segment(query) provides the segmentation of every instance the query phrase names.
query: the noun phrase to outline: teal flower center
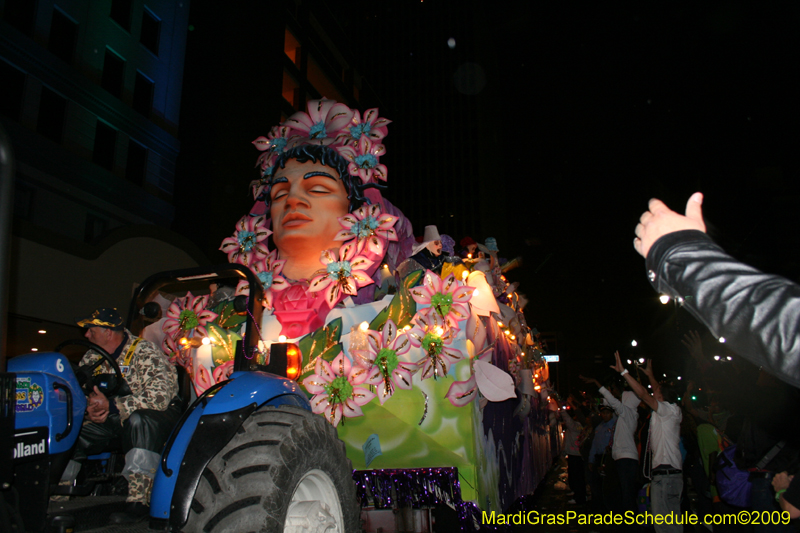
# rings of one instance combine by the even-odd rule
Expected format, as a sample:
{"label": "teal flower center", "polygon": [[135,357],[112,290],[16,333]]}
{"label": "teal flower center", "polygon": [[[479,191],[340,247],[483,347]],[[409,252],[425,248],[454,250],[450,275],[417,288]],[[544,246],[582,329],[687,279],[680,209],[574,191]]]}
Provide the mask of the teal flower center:
{"label": "teal flower center", "polygon": [[324,387],[330,403],[343,403],[352,396],[353,390],[352,384],[343,376],[339,376],[330,383],[325,385]]}
{"label": "teal flower center", "polygon": [[373,234],[375,229],[379,226],[378,222],[375,218],[371,216],[367,216],[367,217],[355,223],[351,228],[352,233],[359,238],[365,238]]}
{"label": "teal flower center", "polygon": [[452,294],[435,293],[431,298],[431,306],[443,317],[447,316],[450,311],[453,301]]}
{"label": "teal flower center", "polygon": [[429,356],[436,356],[440,355],[443,349],[443,339],[439,336],[432,333],[427,333],[422,341],[422,348],[427,352]]}
{"label": "teal flower center", "polygon": [[382,348],[377,355],[375,362],[378,366],[385,378],[391,376],[392,372],[398,367],[399,363],[396,351],[386,348]]}
{"label": "teal flower center", "polygon": [[246,231],[238,231],[237,238],[239,243],[240,249],[244,252],[251,251],[257,242],[256,239],[256,235],[254,232]]}
{"label": "teal flower center", "polygon": [[363,123],[350,127],[350,132],[352,137],[357,140],[363,135],[369,135],[371,128],[371,123]]}
{"label": "teal flower center", "polygon": [[343,280],[343,279],[351,276],[351,263],[348,261],[341,261],[339,262],[332,262],[327,265],[327,271],[330,278],[336,280]]}
{"label": "teal flower center", "polygon": [[185,331],[191,330],[195,328],[199,325],[199,319],[194,311],[190,309],[186,309],[180,312],[179,319],[180,328]]}
{"label": "teal flower center", "polygon": [[[271,139],[270,144],[273,149],[278,152],[282,152],[286,145],[288,141],[285,137],[278,137],[280,138]],[[323,128],[324,130],[324,125]]]}
{"label": "teal flower center", "polygon": [[377,159],[374,155],[370,154],[360,155],[355,157],[355,163],[359,168],[364,169],[371,169],[376,167],[378,163]]}
{"label": "teal flower center", "polygon": [[320,138],[326,138],[327,134],[324,122],[318,122],[311,127],[309,133],[309,138],[313,139]]}
{"label": "teal flower center", "polygon": [[263,285],[264,289],[269,289],[273,282],[273,271],[268,271],[266,272],[260,272],[257,276]]}

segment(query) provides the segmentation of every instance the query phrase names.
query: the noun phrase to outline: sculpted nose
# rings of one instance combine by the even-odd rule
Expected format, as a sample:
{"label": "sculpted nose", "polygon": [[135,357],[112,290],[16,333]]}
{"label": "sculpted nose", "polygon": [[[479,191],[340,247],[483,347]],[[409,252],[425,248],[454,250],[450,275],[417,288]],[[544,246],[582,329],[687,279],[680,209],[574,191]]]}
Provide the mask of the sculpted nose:
{"label": "sculpted nose", "polygon": [[303,205],[308,206],[309,204],[304,192],[301,188],[294,186],[290,188],[286,197],[286,205],[289,207],[295,207],[299,205]]}

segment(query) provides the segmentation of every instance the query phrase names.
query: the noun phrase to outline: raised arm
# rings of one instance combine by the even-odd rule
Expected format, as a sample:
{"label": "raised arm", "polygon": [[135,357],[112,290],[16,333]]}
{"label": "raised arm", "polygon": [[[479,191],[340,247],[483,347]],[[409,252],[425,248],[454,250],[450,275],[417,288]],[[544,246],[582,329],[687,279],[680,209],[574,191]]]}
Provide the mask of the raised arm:
{"label": "raised arm", "polygon": [[616,364],[611,366],[611,368],[620,373],[629,385],[632,391],[653,410],[657,411],[658,407],[658,403],[636,379],[624,368],[618,350],[615,354]]}
{"label": "raised arm", "polygon": [[608,404],[615,412],[619,416],[622,414],[623,408],[621,401],[614,397],[613,394],[600,384],[600,382],[596,379],[579,375],[580,379],[587,383],[594,383],[598,387],[598,391],[603,395]]}
{"label": "raised arm", "polygon": [[651,200],[648,211],[643,214],[636,228],[635,249],[645,256],[648,278],[655,289],[674,298],[695,317],[707,326],[715,337],[725,339],[729,347],[744,358],[796,387],[800,387],[800,286],[780,276],[765,274],[729,256],[706,235],[701,211],[702,195],[696,192],[689,200],[685,217],[672,212],[659,200]]}

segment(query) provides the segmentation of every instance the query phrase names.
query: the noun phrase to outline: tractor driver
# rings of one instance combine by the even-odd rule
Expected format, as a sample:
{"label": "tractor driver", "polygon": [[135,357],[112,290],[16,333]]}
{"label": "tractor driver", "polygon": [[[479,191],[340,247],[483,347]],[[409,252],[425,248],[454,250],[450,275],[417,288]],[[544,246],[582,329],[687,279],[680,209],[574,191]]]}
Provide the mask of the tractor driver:
{"label": "tractor driver", "polygon": [[[111,514],[110,522],[120,524],[137,522],[148,516],[151,490],[163,446],[181,413],[176,370],[156,344],[135,336],[123,326],[123,320],[115,309],[99,308],[88,317],[76,320],[78,325],[86,329],[85,338],[107,351],[118,362],[129,391],[123,386],[117,397],[108,398],[95,386],[87,401],[86,419],[79,436],[73,457],[61,481],[73,482],[86,456],[104,451],[113,439],[120,438],[125,457],[125,465],[122,473],[128,482],[128,493],[125,511]],[[101,357],[94,350],[88,350],[81,360],[81,366],[95,363]],[[99,368],[102,373],[113,372],[107,362]]]}

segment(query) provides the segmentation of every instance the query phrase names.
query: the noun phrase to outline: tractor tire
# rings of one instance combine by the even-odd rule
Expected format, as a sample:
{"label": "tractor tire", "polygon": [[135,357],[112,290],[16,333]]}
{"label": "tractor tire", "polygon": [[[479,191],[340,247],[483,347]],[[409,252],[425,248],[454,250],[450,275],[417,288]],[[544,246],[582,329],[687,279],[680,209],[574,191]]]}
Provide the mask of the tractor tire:
{"label": "tractor tire", "polygon": [[202,475],[193,499],[188,519],[183,531],[214,533],[228,532],[311,533],[360,533],[360,508],[357,502],[351,462],[346,457],[344,443],[338,439],[336,430],[321,416],[294,406],[263,407],[249,417],[230,441],[209,463]]}

